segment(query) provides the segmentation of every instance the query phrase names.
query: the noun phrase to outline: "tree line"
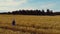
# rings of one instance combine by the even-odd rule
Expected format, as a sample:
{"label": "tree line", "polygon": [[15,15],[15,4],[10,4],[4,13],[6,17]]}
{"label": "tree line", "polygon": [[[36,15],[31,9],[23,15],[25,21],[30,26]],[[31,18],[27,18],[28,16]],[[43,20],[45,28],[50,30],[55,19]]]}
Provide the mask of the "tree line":
{"label": "tree line", "polygon": [[1,14],[8,14],[19,15],[60,15],[60,12],[53,12],[53,10],[51,10],[47,9],[46,12],[43,10],[19,10],[10,12],[0,13]]}

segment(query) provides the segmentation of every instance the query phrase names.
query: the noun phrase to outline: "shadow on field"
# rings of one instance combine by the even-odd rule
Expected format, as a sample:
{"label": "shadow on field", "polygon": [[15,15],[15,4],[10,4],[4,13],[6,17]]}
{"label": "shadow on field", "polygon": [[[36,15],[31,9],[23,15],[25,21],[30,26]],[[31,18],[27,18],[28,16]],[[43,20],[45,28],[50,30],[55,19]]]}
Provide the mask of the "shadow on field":
{"label": "shadow on field", "polygon": [[51,31],[54,29],[47,29],[50,27],[42,27],[38,29],[37,27],[36,29],[34,25],[34,27],[32,26],[27,26],[15,24],[17,25],[13,26],[12,25],[8,23],[2,24],[1,22],[0,27],[0,28],[8,30],[16,31],[27,32],[31,33],[32,34],[54,34],[55,33],[56,34],[56,32]]}

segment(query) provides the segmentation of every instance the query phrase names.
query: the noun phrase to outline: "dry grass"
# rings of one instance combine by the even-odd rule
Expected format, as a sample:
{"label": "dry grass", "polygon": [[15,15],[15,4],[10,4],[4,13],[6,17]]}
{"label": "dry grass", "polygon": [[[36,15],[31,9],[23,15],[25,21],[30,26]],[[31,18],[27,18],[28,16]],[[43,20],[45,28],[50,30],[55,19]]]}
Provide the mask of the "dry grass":
{"label": "dry grass", "polygon": [[[60,34],[60,16],[33,16],[29,15],[31,16],[25,15],[0,15],[0,34]],[[16,23],[16,25],[15,26],[11,26],[13,25],[11,24],[13,19],[15,19]]]}

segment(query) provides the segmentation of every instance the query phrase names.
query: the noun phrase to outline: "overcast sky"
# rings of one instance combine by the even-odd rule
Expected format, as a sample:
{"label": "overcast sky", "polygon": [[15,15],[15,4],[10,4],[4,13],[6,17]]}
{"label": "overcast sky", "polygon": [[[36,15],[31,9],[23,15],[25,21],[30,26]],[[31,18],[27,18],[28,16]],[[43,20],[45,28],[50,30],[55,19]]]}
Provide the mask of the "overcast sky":
{"label": "overcast sky", "polygon": [[20,10],[25,9],[26,10],[27,9],[29,10],[34,9],[32,10],[36,9],[40,9],[41,10],[42,9],[47,10],[45,9],[50,9],[56,11],[60,11],[60,0],[0,0],[0,12],[10,11],[17,10],[22,9]]}

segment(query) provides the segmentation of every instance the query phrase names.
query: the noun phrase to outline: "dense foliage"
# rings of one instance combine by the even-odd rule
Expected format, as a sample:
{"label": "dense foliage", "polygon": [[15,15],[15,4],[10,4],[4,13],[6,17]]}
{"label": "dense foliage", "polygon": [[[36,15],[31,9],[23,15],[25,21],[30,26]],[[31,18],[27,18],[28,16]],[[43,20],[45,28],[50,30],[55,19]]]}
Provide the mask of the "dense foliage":
{"label": "dense foliage", "polygon": [[0,13],[1,14],[8,14],[19,15],[60,15],[60,12],[54,12],[51,10],[47,9],[46,12],[43,10],[18,10],[10,12]]}

